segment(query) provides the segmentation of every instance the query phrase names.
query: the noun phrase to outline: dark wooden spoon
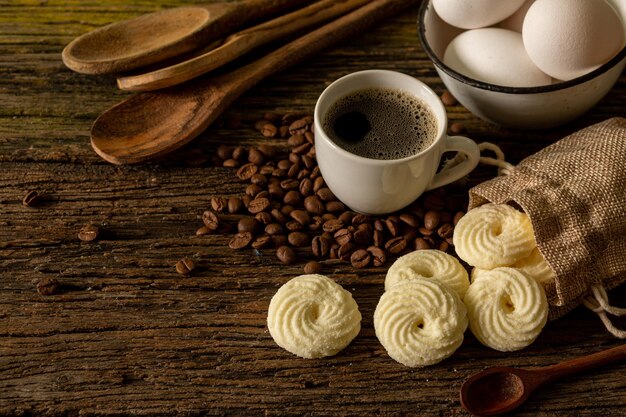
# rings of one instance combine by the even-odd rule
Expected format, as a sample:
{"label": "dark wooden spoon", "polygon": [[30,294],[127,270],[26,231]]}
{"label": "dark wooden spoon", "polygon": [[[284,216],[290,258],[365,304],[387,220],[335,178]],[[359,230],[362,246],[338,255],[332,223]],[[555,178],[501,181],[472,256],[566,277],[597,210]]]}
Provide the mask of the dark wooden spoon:
{"label": "dark wooden spoon", "polygon": [[471,413],[478,416],[491,416],[510,411],[524,403],[534,391],[546,384],[562,378],[600,367],[617,361],[626,359],[626,344],[614,348],[554,365],[531,370],[506,367],[499,367],[489,368],[468,378],[461,387],[460,398],[462,406]]}
{"label": "dark wooden spoon", "polygon": [[291,9],[310,0],[243,0],[238,2],[224,3],[215,3],[204,6],[180,7],[143,15],[133,19],[113,23],[96,29],[78,37],[65,47],[62,53],[62,59],[66,66],[77,72],[89,74],[102,74],[123,72],[165,60],[208,44],[213,41],[230,33],[249,22]]}
{"label": "dark wooden spoon", "polygon": [[412,0],[374,0],[369,3],[276,50],[262,58],[232,72],[212,78],[201,78],[158,91],[138,94],[105,111],[94,123],[91,133],[91,142],[94,149],[103,159],[116,164],[140,163],[162,156],[188,143],[203,131],[220,115],[223,110],[248,89],[266,77],[280,71],[345,38],[359,33],[369,26],[414,4]]}

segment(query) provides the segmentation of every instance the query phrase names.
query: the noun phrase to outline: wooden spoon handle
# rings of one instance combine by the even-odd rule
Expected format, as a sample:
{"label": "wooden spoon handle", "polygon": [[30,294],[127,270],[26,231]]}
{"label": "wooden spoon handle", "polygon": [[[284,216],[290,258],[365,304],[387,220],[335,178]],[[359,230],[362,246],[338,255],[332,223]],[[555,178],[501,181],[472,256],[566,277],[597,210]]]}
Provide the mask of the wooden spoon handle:
{"label": "wooden spoon handle", "polygon": [[540,383],[541,385],[569,376],[580,373],[613,363],[622,360],[626,360],[626,343],[614,348],[602,351],[568,361],[534,370],[529,371],[543,374]]}
{"label": "wooden spoon handle", "polygon": [[206,53],[180,63],[142,74],[127,76],[118,78],[117,82],[120,89],[130,91],[149,91],[179,84],[197,77],[223,65],[241,56],[260,45],[280,39],[301,29],[313,26],[319,23],[344,14],[370,1],[371,0],[323,0],[301,9],[229,36],[222,45]]}
{"label": "wooden spoon handle", "polygon": [[238,19],[248,22],[258,20],[290,10],[302,4],[309,3],[313,0],[243,0],[236,3],[234,3],[238,8],[237,13]]}
{"label": "wooden spoon handle", "polygon": [[211,80],[211,84],[229,86],[232,91],[232,97],[236,97],[263,79],[273,74],[281,71],[297,63],[319,51],[349,36],[354,35],[371,25],[400,11],[413,4],[413,0],[373,0],[368,4],[337,19],[304,36],[286,45],[258,60],[239,69]]}

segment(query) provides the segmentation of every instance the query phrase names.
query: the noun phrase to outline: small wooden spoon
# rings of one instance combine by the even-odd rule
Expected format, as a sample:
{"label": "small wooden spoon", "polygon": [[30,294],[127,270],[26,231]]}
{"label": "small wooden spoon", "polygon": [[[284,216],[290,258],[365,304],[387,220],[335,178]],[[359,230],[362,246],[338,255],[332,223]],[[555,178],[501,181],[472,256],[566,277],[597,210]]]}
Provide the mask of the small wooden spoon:
{"label": "small wooden spoon", "polygon": [[143,15],[136,18],[107,25],[87,33],[75,39],[63,49],[62,58],[66,66],[77,72],[89,74],[102,74],[122,72],[152,64],[198,48],[230,33],[248,22],[270,16],[312,0],[244,0],[239,2],[211,4],[204,6],[180,7]]}
{"label": "small wooden spoon", "polygon": [[510,411],[524,403],[534,391],[546,384],[560,379],[569,376],[600,367],[617,361],[626,359],[626,344],[614,348],[554,365],[530,370],[505,367],[499,367],[489,368],[472,376],[464,382],[461,388],[460,397],[462,406],[471,413],[478,416],[490,416]]}
{"label": "small wooden spoon", "polygon": [[243,55],[258,46],[284,37],[304,28],[313,26],[319,23],[344,14],[370,1],[368,0],[323,0],[309,6],[229,36],[223,44],[217,48],[188,60],[150,72],[118,78],[117,82],[120,89],[131,91],[149,91],[172,86],[190,80],[221,66]]}
{"label": "small wooden spoon", "polygon": [[117,164],[141,163],[162,156],[188,143],[202,132],[220,115],[223,110],[248,89],[266,77],[280,71],[349,36],[357,34],[365,28],[414,4],[413,0],[373,0],[366,5],[339,18],[296,40],[291,42],[262,58],[232,72],[214,78],[200,78],[174,87],[152,92],[138,94],[105,111],[94,123],[91,132],[91,142],[94,149],[105,160]]}

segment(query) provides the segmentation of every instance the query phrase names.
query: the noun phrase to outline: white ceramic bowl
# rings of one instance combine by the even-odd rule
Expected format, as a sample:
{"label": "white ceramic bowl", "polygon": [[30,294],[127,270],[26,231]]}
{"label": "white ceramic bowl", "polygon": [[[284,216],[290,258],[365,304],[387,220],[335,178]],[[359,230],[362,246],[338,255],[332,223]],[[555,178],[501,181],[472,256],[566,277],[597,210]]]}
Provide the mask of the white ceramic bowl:
{"label": "white ceramic bowl", "polygon": [[[616,82],[626,65],[626,46],[611,60],[590,73],[568,81],[539,87],[507,87],[495,85],[473,79],[455,71],[443,63],[442,58],[446,48],[450,41],[463,30],[452,26],[443,21],[435,12],[430,1],[423,1],[419,13],[418,31],[420,40],[425,51],[434,64],[435,68],[446,87],[463,106],[482,119],[505,126],[524,129],[541,129],[561,125],[578,117],[594,106],[606,95]],[[607,0],[614,6],[621,17],[626,34],[626,0]]]}

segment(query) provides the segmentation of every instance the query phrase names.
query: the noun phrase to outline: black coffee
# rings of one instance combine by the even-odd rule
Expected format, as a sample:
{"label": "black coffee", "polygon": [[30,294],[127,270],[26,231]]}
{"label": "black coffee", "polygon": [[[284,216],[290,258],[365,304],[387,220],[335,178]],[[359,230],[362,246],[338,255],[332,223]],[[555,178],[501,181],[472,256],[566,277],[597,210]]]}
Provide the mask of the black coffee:
{"label": "black coffee", "polygon": [[367,158],[384,160],[401,159],[415,154],[429,147],[436,137],[438,127],[436,118],[427,105],[420,99],[401,90],[386,88],[369,88],[355,91],[337,100],[330,108],[323,122],[323,129],[337,145],[351,153]]}

